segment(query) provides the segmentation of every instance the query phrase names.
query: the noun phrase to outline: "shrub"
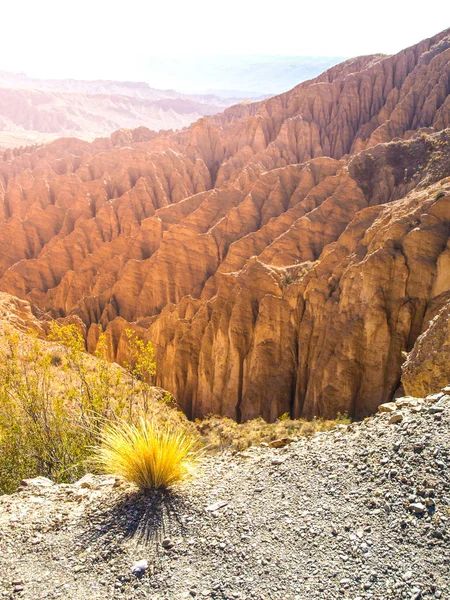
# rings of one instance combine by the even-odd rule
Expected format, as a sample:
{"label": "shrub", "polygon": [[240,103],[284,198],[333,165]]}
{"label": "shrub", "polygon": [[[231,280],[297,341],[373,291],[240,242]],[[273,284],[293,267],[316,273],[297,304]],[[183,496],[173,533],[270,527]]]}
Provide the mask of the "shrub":
{"label": "shrub", "polygon": [[280,421],[285,421],[290,420],[290,416],[289,412],[286,412],[279,416],[277,420]]}
{"label": "shrub", "polygon": [[[194,462],[198,437],[209,450],[242,450],[253,444],[272,441],[279,438],[306,435],[350,422],[345,416],[333,420],[315,419],[311,422],[291,419],[287,413],[270,425],[261,418],[239,424],[229,418],[212,416],[192,424],[179,410],[171,395],[151,387],[149,380],[154,376],[154,351],[150,343],[137,340],[132,333],[127,333],[131,345],[129,372],[106,361],[106,337],[100,334],[95,358],[84,351],[84,339],[75,325],[61,325],[54,323],[51,327],[51,343],[41,341],[37,337],[10,330],[0,336],[0,493],[14,491],[21,479],[42,475],[58,482],[73,482],[94,466],[126,477],[142,488],[167,487],[184,476]],[[90,463],[93,453],[96,457],[94,465]]]}
{"label": "shrub", "polygon": [[148,384],[154,383],[154,378],[156,371],[156,365],[154,348],[150,341],[145,342],[137,336],[133,330],[129,329],[125,329],[125,334],[128,340],[129,352],[129,362],[125,365],[128,370],[137,380],[145,382]]}
{"label": "shrub", "polygon": [[337,415],[336,419],[315,418],[311,421],[300,419],[291,419],[288,413],[284,413],[273,423],[268,423],[261,417],[242,423],[238,423],[230,418],[213,415],[208,416],[202,420],[196,420],[195,424],[203,443],[207,446],[209,451],[222,451],[228,449],[242,451],[253,445],[263,442],[269,443],[275,440],[286,437],[310,436],[317,432],[329,430],[338,425],[347,425],[352,422],[347,415]]}
{"label": "shrub", "polygon": [[56,352],[51,354],[50,364],[53,366],[60,366],[62,363],[62,356],[58,353]]}
{"label": "shrub", "polygon": [[[169,404],[162,395],[147,384],[138,380],[121,368],[104,360],[106,345],[104,334],[100,335],[95,358],[84,352],[84,340],[76,326],[53,323],[49,337],[54,343],[43,342],[35,336],[23,334],[13,330],[6,330],[0,338],[0,494],[14,491],[21,479],[42,475],[58,482],[73,482],[87,471],[93,446],[98,445],[98,434],[105,422],[120,419],[137,422],[142,415],[159,421],[181,426],[187,422],[186,418]],[[145,365],[150,355],[140,356],[140,345],[133,350],[137,364]]]}
{"label": "shrub", "polygon": [[155,384],[156,366],[154,347],[150,341],[145,342],[137,336],[133,330],[129,329],[125,329],[125,333],[128,343],[128,356],[129,360],[124,365],[132,379],[133,387],[141,393],[144,401],[144,411],[147,412],[151,398],[151,386]]}
{"label": "shrub", "polygon": [[138,424],[131,424],[124,421],[106,425],[100,435],[100,444],[95,449],[95,463],[106,473],[119,475],[134,483],[143,490],[150,489],[166,488],[186,477],[196,457],[197,440],[186,432],[168,425],[159,424],[142,418]]}
{"label": "shrub", "polygon": [[21,478],[37,475],[44,475],[59,480],[74,478],[81,474],[80,466],[86,455],[86,449],[91,441],[86,425],[85,412],[73,410],[73,403],[83,402],[82,394],[77,393],[77,389],[73,388],[70,395],[73,402],[66,401],[50,352],[42,351],[41,342],[35,337],[30,337],[22,344],[18,332],[8,332],[5,338],[5,350],[1,353],[0,382],[0,491],[12,491]]}

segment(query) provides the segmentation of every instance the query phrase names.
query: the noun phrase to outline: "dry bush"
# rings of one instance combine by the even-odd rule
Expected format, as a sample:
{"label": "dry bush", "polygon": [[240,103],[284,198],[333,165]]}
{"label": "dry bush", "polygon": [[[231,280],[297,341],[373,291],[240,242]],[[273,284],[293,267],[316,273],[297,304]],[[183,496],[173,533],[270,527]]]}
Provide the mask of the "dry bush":
{"label": "dry bush", "polygon": [[212,452],[230,449],[239,451],[262,442],[270,442],[274,440],[287,437],[308,436],[320,431],[326,431],[340,424],[347,424],[351,422],[347,416],[338,415],[336,420],[328,420],[317,418],[310,421],[299,419],[293,420],[286,414],[280,417],[275,423],[268,423],[261,418],[254,419],[240,424],[229,418],[214,415],[195,422],[202,440]]}
{"label": "dry bush", "polygon": [[[268,424],[261,418],[239,424],[229,418],[214,416],[192,423],[179,411],[170,395],[149,385],[155,370],[153,347],[129,334],[130,362],[127,370],[105,360],[106,339],[101,333],[95,357],[86,353],[82,336],[75,326],[52,324],[51,332],[52,343],[40,341],[36,336],[23,334],[11,329],[0,336],[0,493],[14,491],[21,479],[42,475],[58,482],[73,482],[96,465],[91,461],[93,449],[103,439],[102,452],[109,448],[109,464],[104,453],[103,469],[122,474],[143,487],[167,486],[184,472],[185,459],[192,450],[191,441],[197,437],[209,451],[242,450],[252,445],[285,437],[309,435],[350,421],[342,416],[335,421],[318,419],[311,421],[291,420],[288,414],[282,415],[276,423]],[[136,471],[138,458],[144,460],[141,472]],[[109,439],[101,433],[106,423]],[[142,426],[142,418],[151,425]],[[156,467],[156,455],[160,463]]]}
{"label": "dry bush", "polygon": [[150,489],[167,488],[184,478],[191,471],[197,453],[198,445],[198,440],[186,431],[172,426],[141,419],[138,424],[132,424],[122,421],[106,425],[100,435],[100,443],[94,450],[94,460],[97,466],[105,473],[118,475],[134,483],[142,490]]}
{"label": "dry bush", "polygon": [[[96,358],[84,353],[84,340],[75,326],[53,324],[50,337],[54,343],[44,342],[31,335],[22,334],[14,330],[7,330],[0,339],[0,493],[14,491],[21,479],[42,475],[58,482],[73,482],[83,475],[90,466],[88,460],[92,453],[92,446],[98,442],[98,432],[105,420],[127,419],[131,424],[144,415],[154,420],[179,426],[187,422],[187,418],[168,404],[163,394],[142,380],[138,380],[117,365],[111,364],[101,358],[103,340],[101,336]],[[150,356],[148,351],[141,359],[148,362]]]}

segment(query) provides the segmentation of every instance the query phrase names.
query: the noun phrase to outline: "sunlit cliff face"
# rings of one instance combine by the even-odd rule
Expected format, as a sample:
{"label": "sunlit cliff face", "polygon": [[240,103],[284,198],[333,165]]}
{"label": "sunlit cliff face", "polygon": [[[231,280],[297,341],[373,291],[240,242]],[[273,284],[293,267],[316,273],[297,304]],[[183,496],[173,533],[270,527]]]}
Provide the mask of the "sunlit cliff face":
{"label": "sunlit cliff face", "polygon": [[189,417],[219,412],[242,421],[260,415],[271,421],[287,411],[296,416],[334,416],[339,412],[363,417],[394,394],[400,384],[401,364],[430,319],[441,309],[450,285],[445,275],[450,212],[447,191],[450,110],[448,82],[450,42],[448,30],[394,56],[377,55],[349,60],[280,96],[262,102],[240,104],[219,115],[202,119],[184,131],[157,134],[146,129],[124,130],[92,144],[62,139],[38,150],[6,153],[0,167],[4,216],[0,231],[2,274],[0,289],[26,299],[55,316],[74,315],[82,321],[89,350],[96,350],[99,322],[108,334],[110,358],[125,361],[126,341],[122,333],[130,321],[138,333],[154,342],[157,351],[158,383],[173,393]]}

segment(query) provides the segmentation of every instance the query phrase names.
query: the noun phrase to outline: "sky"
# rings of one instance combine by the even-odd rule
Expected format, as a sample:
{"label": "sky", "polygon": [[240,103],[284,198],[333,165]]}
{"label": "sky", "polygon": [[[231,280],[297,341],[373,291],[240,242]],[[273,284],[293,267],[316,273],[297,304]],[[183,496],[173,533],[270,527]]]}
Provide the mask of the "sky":
{"label": "sky", "polygon": [[280,3],[249,0],[225,0],[220,3],[209,0],[165,0],[160,2],[142,0],[2,0],[2,32],[0,38],[0,69],[46,78],[109,79],[148,82],[155,87],[177,87],[177,69],[164,77],[164,61],[171,60],[172,67],[181,58],[192,62],[217,55],[235,60],[238,55],[295,56],[331,56],[346,57],[374,53],[394,53],[450,26],[450,5],[442,0],[428,0],[419,4],[417,0],[379,0],[373,3],[349,0],[320,1],[284,0]]}

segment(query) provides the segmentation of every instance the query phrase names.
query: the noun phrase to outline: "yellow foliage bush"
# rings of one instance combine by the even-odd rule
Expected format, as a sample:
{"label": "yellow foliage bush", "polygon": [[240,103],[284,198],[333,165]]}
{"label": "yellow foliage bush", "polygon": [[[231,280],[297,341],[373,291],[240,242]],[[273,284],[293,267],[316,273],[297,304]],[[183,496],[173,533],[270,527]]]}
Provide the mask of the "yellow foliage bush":
{"label": "yellow foliage bush", "polygon": [[[90,466],[88,461],[92,453],[92,448],[98,441],[98,433],[105,421],[122,419],[137,423],[142,414],[158,421],[177,424],[188,422],[184,415],[170,407],[163,397],[158,398],[158,393],[143,380],[138,380],[123,369],[105,361],[105,336],[101,333],[95,358],[85,352],[83,337],[75,325],[63,325],[52,323],[49,338],[53,343],[44,342],[32,335],[19,334],[16,330],[7,330],[0,338],[0,493],[12,492],[23,478],[44,475],[58,482],[71,482],[82,476]],[[140,369],[144,378],[146,369],[151,370],[151,347],[132,342],[134,368]]]}
{"label": "yellow foliage bush", "polygon": [[[125,369],[106,361],[106,336],[100,333],[95,357],[86,354],[83,337],[75,325],[53,323],[50,328],[49,343],[11,329],[0,335],[0,494],[14,491],[21,479],[41,475],[46,476],[57,482],[73,482],[93,467],[122,475],[142,488],[166,487],[183,477],[193,461],[198,440],[211,451],[242,450],[251,445],[286,437],[309,435],[350,421],[344,416],[335,420],[291,420],[287,412],[271,425],[260,418],[240,424],[226,417],[212,416],[192,423],[178,410],[171,396],[151,386],[155,373],[154,349],[150,342],[142,342],[131,330],[126,332],[129,350],[129,361]],[[94,447],[96,459],[92,461]]]}
{"label": "yellow foliage bush", "polygon": [[106,425],[100,435],[100,444],[94,449],[95,457],[95,462],[104,473],[119,475],[132,482],[142,489],[150,489],[167,488],[184,478],[189,472],[193,465],[197,453],[198,441],[186,431],[169,425],[164,425],[141,418],[139,424],[132,424],[122,421]]}

